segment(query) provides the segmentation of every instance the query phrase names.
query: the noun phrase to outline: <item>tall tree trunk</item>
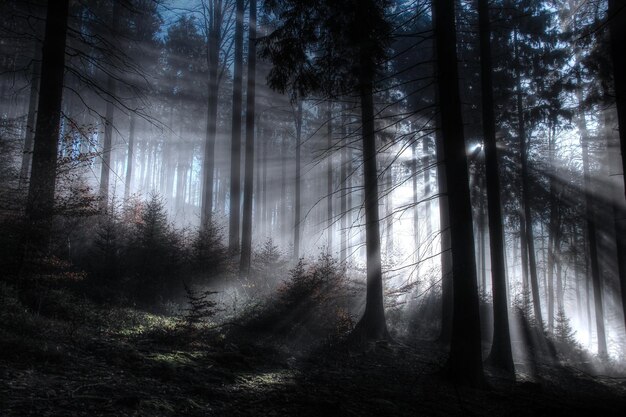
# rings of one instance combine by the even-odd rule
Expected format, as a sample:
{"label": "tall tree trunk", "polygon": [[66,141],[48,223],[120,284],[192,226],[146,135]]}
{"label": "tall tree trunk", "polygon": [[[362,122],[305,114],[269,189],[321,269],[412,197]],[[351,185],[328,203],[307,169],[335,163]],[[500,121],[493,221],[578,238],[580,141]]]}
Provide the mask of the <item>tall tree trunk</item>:
{"label": "tall tree trunk", "polygon": [[279,217],[280,239],[283,246],[287,246],[288,242],[287,235],[288,224],[287,219],[287,159],[288,161],[287,152],[287,141],[285,137],[280,137],[281,145],[280,150],[281,158],[281,178],[280,201]]}
{"label": "tall tree trunk", "polygon": [[[108,208],[109,200],[109,187],[111,167],[112,138],[113,130],[114,107],[111,97],[106,103],[104,123],[105,127],[104,132],[104,139],[101,158],[102,160],[100,182],[99,192],[101,209],[106,212]],[[116,93],[116,80],[110,75],[107,82],[107,93],[113,97]]]}
{"label": "tall tree trunk", "polygon": [[484,380],[481,349],[481,338],[473,228],[465,141],[464,137],[457,63],[454,0],[437,0],[432,3],[435,26],[435,37],[437,57],[438,88],[444,153],[446,160],[446,170],[449,211],[455,215],[449,218],[450,222],[453,283],[453,316],[451,346],[447,367],[448,375],[455,380],[473,386],[482,385]]}
{"label": "tall tree trunk", "polygon": [[431,219],[431,206],[430,197],[432,190],[431,191],[430,170],[430,137],[426,136],[422,140],[422,162],[424,194],[425,201],[424,202],[424,216],[423,216],[425,224],[425,236],[430,240],[432,232]]}
{"label": "tall tree trunk", "polygon": [[530,196],[530,187],[528,167],[528,160],[527,143],[524,114],[522,104],[521,75],[519,69],[518,47],[517,44],[517,31],[514,34],[515,59],[518,69],[516,76],[516,108],[518,120],[518,133],[520,150],[521,168],[521,201],[522,207],[521,211],[523,219],[523,231],[525,238],[525,248],[521,249],[526,251],[528,262],[528,275],[530,279],[530,283],[534,316],[538,324],[542,327],[543,323],[537,273],[535,247],[532,216],[531,217]]}
{"label": "tall tree trunk", "polygon": [[385,193],[387,194],[385,198],[385,214],[386,218],[385,233],[386,237],[385,242],[386,244],[385,251],[388,258],[392,257],[394,252],[393,227],[394,220],[393,217],[393,201],[392,197],[393,183],[393,176],[392,165],[389,165],[386,170],[385,179]]}
{"label": "tall tree trunk", "polygon": [[347,136],[346,128],[345,107],[342,109],[341,128],[341,138],[344,142],[341,148],[340,184],[341,189],[340,198],[341,221],[340,228],[341,226],[340,261],[345,263],[347,259],[348,242],[347,244],[349,217],[347,198],[347,193],[350,192],[348,175],[352,174],[348,170],[348,152],[349,140]]}
{"label": "tall tree trunk", "polygon": [[333,155],[332,150],[333,128],[333,106],[332,101],[328,101],[327,106],[327,121],[328,125],[327,138],[327,150],[328,154],[327,159],[327,216],[327,235],[328,237],[327,242],[328,246],[327,251],[330,255],[333,253],[333,209],[332,205],[333,195]]}
{"label": "tall tree trunk", "polygon": [[[262,142],[262,156],[261,160],[262,176],[262,188],[261,201],[262,217],[261,215],[262,223],[262,238],[265,239],[271,235],[271,223],[269,214],[270,210],[267,203],[268,185],[267,179],[268,167],[268,161],[267,157],[268,147],[268,139],[265,135],[265,130],[261,127],[259,130],[259,138]],[[260,124],[262,127],[262,122]]]}
{"label": "tall tree trunk", "polygon": [[[105,123],[103,148],[101,159],[102,159],[99,194],[101,200],[100,205],[101,210],[106,212],[108,210],[109,198],[109,192],[110,174],[112,170],[111,159],[114,115],[115,109],[113,102],[117,93],[117,83],[115,77],[109,74],[107,82],[107,94],[109,97],[106,102],[104,125]],[[119,26],[121,7],[121,2],[115,1],[112,10],[110,17],[110,25],[114,36],[117,34]]]}
{"label": "tall tree trunk", "polygon": [[[624,53],[623,48],[626,41],[626,9],[622,1],[618,0],[608,0],[609,32],[610,30],[611,44],[610,53],[613,65],[616,104],[618,117],[620,144],[622,159],[622,172],[626,174],[626,69],[626,56]],[[625,286],[621,288],[626,288],[626,283],[621,283]],[[624,305],[626,305],[626,298],[624,298]],[[626,297],[623,293],[622,297]]]}
{"label": "tall tree trunk", "polygon": [[587,230],[588,254],[589,264],[591,268],[591,272],[595,312],[598,349],[598,355],[601,357],[606,357],[608,352],[607,347],[606,334],[604,320],[604,314],[602,288],[598,256],[596,222],[596,216],[594,204],[594,194],[592,190],[593,186],[591,182],[588,145],[589,139],[583,113],[580,117],[579,124],[579,129],[581,133],[581,142],[584,180],[585,189],[586,222]]}
{"label": "tall tree trunk", "polygon": [[[415,139],[411,145],[411,178],[412,182],[413,224],[413,230],[415,250],[415,259],[417,271],[419,271],[420,250],[420,241],[419,218],[419,209],[418,186],[417,171],[418,171],[417,148],[417,144]],[[419,272],[417,274],[419,278]]]}
{"label": "tall tree trunk", "polygon": [[[621,153],[622,183],[623,190],[626,194],[626,151],[626,58],[623,52],[623,46],[626,42],[626,9],[619,0],[608,0],[609,27],[611,40],[611,55],[613,67],[616,103],[618,119],[619,141]],[[616,200],[613,204],[613,209],[615,222],[616,242],[618,258],[618,273],[620,278],[621,296],[624,320],[626,326],[626,244],[624,236],[626,232],[626,210]]]}
{"label": "tall tree trunk", "polygon": [[56,176],[57,158],[65,61],[66,38],[68,18],[69,0],[59,0],[53,4],[49,1],[47,10],[45,36],[43,44],[40,88],[34,142],[32,164],[32,170],[27,199],[26,213],[30,223],[29,244],[40,250],[46,250],[50,231],[50,224],[49,220],[53,214]]}
{"label": "tall tree trunk", "polygon": [[555,163],[555,140],[554,129],[550,126],[549,133],[549,162],[550,166],[554,171],[550,176],[549,180],[550,198],[550,215],[548,233],[548,260],[547,264],[548,276],[547,290],[548,294],[548,330],[553,333],[554,327],[555,313],[554,298],[554,280],[556,248],[558,244],[558,203],[556,183],[555,178],[558,174]]}
{"label": "tall tree trunk", "polygon": [[[441,128],[440,118],[438,117],[435,137],[437,160],[437,182],[439,198],[440,247],[441,271],[442,282],[441,286],[442,294],[442,321],[439,341],[445,345],[450,344],[452,333],[453,300],[452,263],[449,206],[448,202],[447,187],[446,161],[443,146],[443,138]],[[417,212],[415,216],[414,224],[418,225]],[[417,250],[419,250],[420,241],[417,241]],[[416,191],[416,184],[414,188]]]}
{"label": "tall tree trunk", "polygon": [[203,186],[201,216],[201,227],[207,227],[212,221],[213,201],[214,193],[215,149],[215,144],[217,132],[217,120],[219,85],[218,75],[219,59],[219,51],[221,39],[222,19],[222,0],[215,1],[210,19],[207,48],[208,68],[208,93],[207,122],[204,157],[203,164]]}
{"label": "tall tree trunk", "polygon": [[134,161],[134,152],[135,130],[136,118],[134,114],[130,114],[130,120],[129,135],[126,168],[125,181],[125,187],[124,196],[125,200],[129,198],[130,193],[133,167]]}
{"label": "tall tree trunk", "polygon": [[19,188],[22,189],[27,182],[31,167],[32,154],[33,150],[33,142],[35,131],[35,126],[37,110],[39,86],[41,69],[41,50],[38,40],[35,44],[35,52],[32,67],[30,87],[29,104],[23,151],[21,165],[19,181]]}
{"label": "tall tree trunk", "polygon": [[242,89],[243,83],[242,79],[243,59],[243,40],[244,0],[236,0],[236,22],[234,44],[234,74],[233,85],[231,149],[230,198],[229,229],[229,250],[233,253],[239,252],[240,246],[240,225],[241,203],[241,130],[242,108]]}
{"label": "tall tree trunk", "polygon": [[490,362],[514,376],[514,370],[508,316],[507,287],[504,247],[505,243],[502,221],[502,211],[500,197],[501,190],[494,109],[491,46],[491,28],[488,4],[488,0],[478,0],[480,47],[482,112],[482,117],[484,137],[485,169],[489,231],[489,241],[491,270],[494,326],[492,347],[489,356]]}
{"label": "tall tree trunk", "polygon": [[302,121],[302,101],[299,100],[295,116],[296,138],[296,151],[295,184],[294,211],[294,260],[298,260],[300,256],[300,252],[301,206],[301,143]]}
{"label": "tall tree trunk", "polygon": [[373,84],[374,69],[365,46],[361,46],[359,73],[359,90],[361,105],[363,160],[364,194],[366,249],[366,268],[367,272],[366,285],[366,303],[364,313],[353,331],[353,338],[360,340],[378,340],[388,338],[384,309],[380,236],[379,213],[378,202],[379,198],[378,189],[377,154],[374,123]]}
{"label": "tall tree trunk", "polygon": [[256,77],[256,42],[257,30],[256,26],[257,6],[257,0],[250,0],[250,13],[249,30],[248,53],[248,72],[246,106],[246,135],[245,152],[244,191],[242,226],[242,236],[240,266],[240,273],[244,275],[248,274],[250,266],[252,250],[252,213],[254,162],[255,140],[255,99]]}

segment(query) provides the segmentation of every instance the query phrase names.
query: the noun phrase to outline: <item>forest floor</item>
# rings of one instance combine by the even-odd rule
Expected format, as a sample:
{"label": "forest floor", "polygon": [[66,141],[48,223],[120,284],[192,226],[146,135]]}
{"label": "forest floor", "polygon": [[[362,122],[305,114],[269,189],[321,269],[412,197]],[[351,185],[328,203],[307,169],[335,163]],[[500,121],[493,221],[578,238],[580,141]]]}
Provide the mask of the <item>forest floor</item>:
{"label": "forest floor", "polygon": [[28,312],[5,293],[0,320],[0,416],[348,416],[561,416],[624,416],[626,411],[626,379],[592,376],[565,366],[540,367],[540,381],[519,373],[516,383],[503,379],[488,370],[488,388],[471,389],[455,385],[442,378],[440,371],[445,360],[441,347],[433,342],[421,341],[373,344],[358,351],[337,345],[315,350],[282,346],[269,336],[225,327],[208,332],[179,331],[170,318],[122,308],[97,309],[78,305],[54,318]]}

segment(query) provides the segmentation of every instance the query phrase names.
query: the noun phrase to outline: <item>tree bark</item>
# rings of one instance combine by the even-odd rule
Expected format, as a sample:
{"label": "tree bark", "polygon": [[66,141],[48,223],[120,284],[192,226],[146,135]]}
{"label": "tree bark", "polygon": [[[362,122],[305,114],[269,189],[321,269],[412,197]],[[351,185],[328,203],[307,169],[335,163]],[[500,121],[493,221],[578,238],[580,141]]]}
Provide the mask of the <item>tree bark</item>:
{"label": "tree bark", "polygon": [[327,235],[328,237],[327,242],[328,246],[327,251],[329,254],[333,254],[333,207],[332,203],[333,197],[333,155],[332,150],[333,128],[333,123],[332,116],[333,118],[332,108],[333,106],[332,101],[328,101],[327,106],[327,121],[328,125],[327,138],[327,150],[328,154],[327,159],[327,223]]}
{"label": "tree bark", "polygon": [[366,248],[366,268],[367,272],[366,285],[366,303],[364,313],[353,331],[353,337],[362,341],[380,340],[389,338],[386,325],[384,308],[380,238],[378,181],[376,140],[374,125],[373,82],[374,69],[366,49],[363,45],[360,52],[359,91],[361,104],[363,161],[364,193]]}
{"label": "tree bark", "polygon": [[250,0],[250,15],[249,30],[248,53],[248,72],[246,106],[246,132],[245,153],[244,188],[243,210],[242,223],[242,237],[240,267],[240,274],[247,275],[249,271],[252,251],[252,212],[254,169],[255,133],[255,99],[256,77],[256,30],[257,0]]}
{"label": "tree bark", "polygon": [[229,250],[233,253],[238,253],[240,248],[241,190],[241,132],[242,110],[242,89],[243,83],[242,79],[243,59],[243,40],[244,0],[236,0],[236,22],[234,44],[234,68],[231,137],[230,196],[229,231]]}
{"label": "tree bark", "polygon": [[601,357],[606,357],[608,352],[607,347],[606,334],[604,320],[604,314],[602,288],[597,246],[597,237],[594,202],[594,194],[592,191],[592,186],[590,173],[588,143],[589,139],[583,114],[579,122],[579,129],[581,132],[581,142],[585,191],[586,221],[587,230],[588,252],[589,265],[591,269],[591,273],[595,312],[598,349],[598,355]]}
{"label": "tree bark", "polygon": [[[608,0],[609,31],[610,31],[611,44],[610,53],[613,65],[615,92],[619,128],[620,146],[622,158],[622,172],[626,174],[626,80],[625,76],[626,72],[626,56],[624,53],[623,48],[626,41],[626,9],[622,1],[618,0]],[[626,188],[624,191],[626,196]]]}
{"label": "tree bark", "polygon": [[31,227],[29,239],[29,244],[40,250],[46,250],[50,229],[50,219],[53,214],[57,159],[65,60],[66,35],[67,31],[69,0],[59,0],[53,4],[49,1],[47,10],[45,36],[43,44],[40,88],[34,142],[31,178],[28,193],[26,211]]}
{"label": "tree bark", "polygon": [[301,210],[301,142],[302,120],[302,102],[299,100],[295,116],[296,138],[296,149],[295,186],[294,209],[294,260],[298,260],[300,256],[300,230],[301,226],[300,222]]}
{"label": "tree bark", "polygon": [[31,167],[33,148],[33,142],[35,131],[39,86],[41,70],[41,50],[39,46],[39,42],[35,42],[35,52],[33,62],[33,66],[31,74],[29,104],[26,128],[19,180],[19,188],[22,189],[27,182]]}
{"label": "tree bark", "polygon": [[222,0],[214,1],[212,13],[210,17],[207,48],[208,72],[208,93],[207,122],[204,157],[203,164],[203,189],[201,213],[201,227],[207,227],[212,221],[213,202],[214,188],[215,152],[215,144],[217,132],[217,120],[219,85],[218,77],[219,57],[219,52],[221,37],[222,15]]}
{"label": "tree bark", "polygon": [[482,362],[480,325],[474,242],[467,161],[458,81],[454,0],[438,0],[432,2],[435,27],[435,37],[437,57],[438,86],[444,154],[446,159],[446,169],[449,212],[456,214],[450,219],[453,283],[453,317],[450,355],[447,364],[447,375],[454,380],[472,386],[483,385],[484,379]]}
{"label": "tree bark", "polygon": [[482,116],[484,139],[488,219],[489,227],[489,241],[491,269],[494,326],[492,347],[489,356],[490,362],[499,368],[504,370],[514,377],[515,371],[513,361],[508,317],[507,286],[504,246],[504,233],[502,223],[502,211],[500,197],[501,190],[494,109],[491,46],[491,27],[488,4],[488,0],[478,0],[481,76]]}
{"label": "tree bark", "polygon": [[125,179],[125,185],[124,198],[127,200],[130,194],[132,175],[134,160],[134,150],[135,132],[136,118],[134,114],[130,114],[130,120],[129,135],[127,157]]}
{"label": "tree bark", "polygon": [[514,33],[515,60],[518,67],[516,77],[516,108],[518,119],[518,134],[520,150],[521,170],[521,195],[523,230],[525,238],[525,248],[528,262],[528,274],[530,279],[530,283],[534,316],[539,326],[543,326],[543,319],[542,315],[536,264],[536,259],[533,226],[530,203],[530,186],[528,168],[527,140],[526,136],[525,121],[522,104],[521,81],[521,75],[519,69],[519,62],[517,42],[517,32]]}
{"label": "tree bark", "polygon": [[[621,154],[623,186],[626,195],[626,153],[626,57],[623,51],[623,47],[626,42],[626,9],[619,0],[608,0],[608,15],[610,19],[611,55],[612,60],[618,121],[619,139]],[[625,325],[626,325],[626,242],[624,242],[624,233],[626,233],[626,213],[622,205],[614,204],[614,212],[616,235],[616,242],[618,257],[618,271],[620,279],[622,305]]]}

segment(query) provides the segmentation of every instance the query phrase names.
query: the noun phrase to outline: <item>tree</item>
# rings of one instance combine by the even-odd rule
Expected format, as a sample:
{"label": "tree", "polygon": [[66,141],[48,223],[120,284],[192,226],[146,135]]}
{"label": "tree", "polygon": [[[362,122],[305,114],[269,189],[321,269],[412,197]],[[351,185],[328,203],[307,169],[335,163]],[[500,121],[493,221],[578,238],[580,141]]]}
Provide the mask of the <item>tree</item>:
{"label": "tree", "polygon": [[35,132],[31,178],[29,186],[26,211],[33,233],[29,238],[31,244],[42,250],[46,248],[49,230],[49,220],[53,213],[59,132],[65,63],[65,52],[69,5],[69,0],[61,0],[53,6],[48,2],[45,34],[42,52],[42,64],[36,127]]}
{"label": "tree", "polygon": [[479,309],[473,232],[466,150],[463,128],[456,53],[456,35],[454,5],[454,0],[433,1],[433,8],[437,61],[438,87],[443,149],[446,160],[446,170],[449,212],[455,214],[449,218],[451,242],[453,293],[453,316],[450,354],[447,365],[448,375],[455,380],[474,386],[481,385],[484,379],[482,363]]}
{"label": "tree", "polygon": [[611,40],[611,44],[610,54],[613,65],[613,70],[616,104],[617,108],[619,128],[620,146],[622,157],[622,166],[623,172],[626,172],[626,81],[625,77],[626,69],[626,58],[623,52],[623,46],[626,39],[626,8],[623,3],[617,0],[608,0],[608,10],[609,28]]}
{"label": "tree", "polygon": [[387,2],[378,0],[335,2],[328,0],[314,3],[293,0],[281,2],[271,0],[265,4],[279,19],[276,29],[262,41],[262,55],[272,61],[273,67],[268,76],[270,87],[282,92],[289,91],[295,96],[318,94],[329,96],[339,96],[355,88],[360,100],[362,133],[365,207],[367,289],[365,310],[353,333],[354,340],[375,340],[388,338],[384,312],[378,200],[378,186],[376,136],[374,126],[374,115],[373,88],[378,65],[385,55],[385,45],[390,29],[384,15]]}
{"label": "tree", "polygon": [[203,12],[207,34],[208,91],[207,122],[203,166],[203,185],[201,215],[201,226],[205,227],[212,222],[215,160],[215,143],[217,132],[217,122],[219,83],[218,77],[222,31],[224,5],[222,0],[211,0],[203,4]]}
{"label": "tree", "polygon": [[236,0],[236,23],[234,43],[234,69],[232,111],[231,146],[230,195],[229,236],[229,250],[232,252],[238,252],[240,248],[240,228],[241,206],[241,130],[242,108],[242,89],[243,83],[242,78],[243,56],[243,38],[244,0]]}
{"label": "tree", "polygon": [[[623,182],[625,186],[624,191],[626,195],[626,81],[625,77],[626,69],[626,59],[622,50],[623,46],[626,41],[626,7],[617,0],[608,0],[608,10],[609,26],[611,41],[611,55],[613,67],[613,74],[619,130],[619,138],[621,153]],[[619,267],[620,269],[620,283],[623,313],[625,325],[626,323],[626,244],[624,241],[624,233],[626,229],[624,222],[625,216],[624,209],[617,210],[616,231],[616,235]]]}
{"label": "tree", "polygon": [[480,48],[482,108],[485,154],[487,195],[488,202],[489,235],[494,316],[494,329],[492,346],[489,358],[494,365],[514,375],[514,368],[511,347],[508,318],[507,297],[507,285],[504,256],[504,242],[500,196],[500,178],[496,138],[496,129],[494,111],[492,72],[490,16],[487,0],[478,0]]}
{"label": "tree", "polygon": [[255,98],[256,76],[256,53],[257,31],[256,24],[257,8],[257,4],[256,0],[250,0],[250,16],[248,50],[248,72],[246,106],[246,131],[245,154],[244,181],[244,193],[242,227],[242,239],[240,265],[240,273],[245,275],[249,271],[252,253],[252,211],[254,170],[255,136]]}

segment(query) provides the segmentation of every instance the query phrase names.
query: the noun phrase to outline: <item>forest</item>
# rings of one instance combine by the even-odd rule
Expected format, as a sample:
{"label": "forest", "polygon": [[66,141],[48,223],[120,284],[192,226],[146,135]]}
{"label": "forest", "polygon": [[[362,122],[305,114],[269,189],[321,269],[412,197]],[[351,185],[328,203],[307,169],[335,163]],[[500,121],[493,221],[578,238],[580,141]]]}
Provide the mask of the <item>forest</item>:
{"label": "forest", "polygon": [[626,209],[626,1],[617,0],[0,0],[0,416],[626,416]]}

